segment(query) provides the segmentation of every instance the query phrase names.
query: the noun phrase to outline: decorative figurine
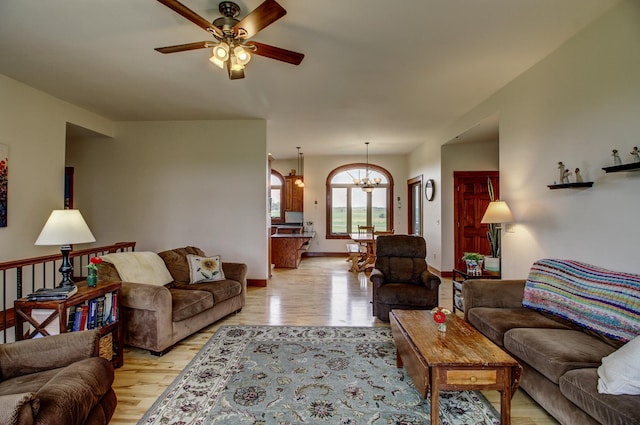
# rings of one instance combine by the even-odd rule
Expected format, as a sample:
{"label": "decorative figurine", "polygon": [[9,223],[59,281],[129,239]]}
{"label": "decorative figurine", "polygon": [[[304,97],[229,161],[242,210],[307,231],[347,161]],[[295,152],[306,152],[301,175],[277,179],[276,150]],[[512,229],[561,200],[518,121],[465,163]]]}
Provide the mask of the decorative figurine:
{"label": "decorative figurine", "polygon": [[633,162],[636,163],[640,162],[640,151],[639,151],[637,146],[636,145],[630,153],[633,157]]}
{"label": "decorative figurine", "polygon": [[574,172],[576,179],[576,183],[583,183],[583,179],[580,173],[580,169],[579,168],[575,168]]}
{"label": "decorative figurine", "polygon": [[562,184],[566,184],[570,183],[569,179],[569,175],[572,173],[569,170],[565,169],[563,174],[562,183]]}
{"label": "decorative figurine", "polygon": [[558,181],[561,183],[563,183],[563,181],[565,173],[565,166],[562,161],[558,162],[559,177]]}
{"label": "decorative figurine", "polygon": [[613,149],[612,152],[614,163],[615,166],[622,165],[622,162],[617,149]]}

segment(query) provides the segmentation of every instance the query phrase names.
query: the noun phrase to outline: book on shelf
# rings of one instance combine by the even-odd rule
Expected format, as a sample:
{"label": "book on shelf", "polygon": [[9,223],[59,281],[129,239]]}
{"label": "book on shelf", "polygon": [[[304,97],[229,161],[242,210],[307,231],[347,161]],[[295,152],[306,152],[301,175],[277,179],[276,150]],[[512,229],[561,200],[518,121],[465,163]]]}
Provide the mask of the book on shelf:
{"label": "book on shelf", "polygon": [[96,326],[97,314],[97,299],[93,298],[95,299],[90,299],[88,302],[88,312],[86,325],[86,329],[90,330],[95,328]]}
{"label": "book on shelf", "polygon": [[27,301],[38,301],[59,300],[63,300],[68,298],[74,295],[78,292],[78,288],[74,284],[69,286],[65,286],[53,288],[41,288],[35,291],[34,293],[27,295]]}
{"label": "book on shelf", "polygon": [[80,330],[82,315],[82,307],[80,306],[76,306],[75,309],[75,315],[73,327],[73,331],[75,332]]}
{"label": "book on shelf", "polygon": [[67,332],[72,332],[74,326],[75,320],[76,306],[70,306],[68,309],[67,330]]}
{"label": "book on shelf", "polygon": [[87,306],[86,304],[81,306],[81,310],[80,323],[79,330],[81,331],[86,329],[87,320],[88,316],[88,304]]}
{"label": "book on shelf", "polygon": [[112,297],[111,321],[112,322],[114,322],[118,320],[118,310],[119,308],[117,295],[115,293],[111,293]]}
{"label": "book on shelf", "polygon": [[103,321],[104,325],[112,323],[111,317],[112,311],[112,303],[113,293],[107,293],[106,295],[105,293],[104,312]]}
{"label": "book on shelf", "polygon": [[96,327],[100,328],[101,327],[105,324],[104,317],[104,309],[106,296],[102,296],[98,298],[97,299],[96,321]]}

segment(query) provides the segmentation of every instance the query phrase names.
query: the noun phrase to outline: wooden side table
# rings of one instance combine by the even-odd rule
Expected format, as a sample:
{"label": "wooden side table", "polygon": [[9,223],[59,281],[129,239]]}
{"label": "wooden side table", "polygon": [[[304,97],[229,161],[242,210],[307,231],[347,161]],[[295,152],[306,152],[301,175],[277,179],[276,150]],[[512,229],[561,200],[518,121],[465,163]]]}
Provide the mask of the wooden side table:
{"label": "wooden side table", "polygon": [[[86,305],[92,300],[97,300],[104,296],[112,297],[113,312],[111,321],[99,327],[99,331],[101,339],[101,356],[111,360],[115,368],[123,366],[123,339],[122,324],[119,314],[119,310],[121,303],[121,282],[98,282],[97,287],[88,287],[86,281],[75,283],[79,291],[74,295],[64,300],[30,301],[25,298],[21,298],[14,301],[15,319],[15,332],[16,340],[30,339],[39,336],[47,336],[51,334],[47,328],[54,323],[60,333],[69,332],[68,326],[69,308]],[[47,317],[34,317],[34,310],[41,311],[47,311]],[[105,347],[105,343],[111,345]]]}
{"label": "wooden side table", "polygon": [[455,314],[456,310],[463,311],[462,288],[464,281],[471,279],[500,279],[502,273],[482,270],[482,274],[476,275],[468,274],[467,272],[460,269],[453,269],[452,282],[452,291],[453,313]]}

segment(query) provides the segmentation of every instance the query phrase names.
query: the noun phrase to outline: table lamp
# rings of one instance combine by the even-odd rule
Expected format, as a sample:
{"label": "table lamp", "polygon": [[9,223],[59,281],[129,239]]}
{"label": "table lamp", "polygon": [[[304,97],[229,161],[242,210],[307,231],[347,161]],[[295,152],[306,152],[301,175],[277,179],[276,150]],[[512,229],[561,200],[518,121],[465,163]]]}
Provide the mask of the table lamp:
{"label": "table lamp", "polygon": [[489,241],[492,246],[492,255],[498,258],[498,272],[501,268],[501,231],[503,223],[511,223],[515,221],[514,217],[507,204],[505,201],[496,200],[489,203],[489,204],[481,220],[481,223],[490,225],[488,235]]}
{"label": "table lamp", "polygon": [[62,259],[62,264],[59,270],[64,278],[58,287],[74,286],[74,282],[72,278],[73,267],[69,260],[69,254],[71,250],[71,244],[95,242],[95,238],[88,227],[79,210],[69,209],[65,210],[53,210],[34,245],[61,245]]}

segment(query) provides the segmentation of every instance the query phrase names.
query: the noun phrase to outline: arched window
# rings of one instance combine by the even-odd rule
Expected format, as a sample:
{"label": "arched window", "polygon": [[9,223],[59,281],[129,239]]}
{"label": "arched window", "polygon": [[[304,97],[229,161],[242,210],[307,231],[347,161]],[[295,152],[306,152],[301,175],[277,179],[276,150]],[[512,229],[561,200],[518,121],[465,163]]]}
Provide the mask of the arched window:
{"label": "arched window", "polygon": [[283,188],[284,184],[284,177],[277,171],[272,169],[270,180],[270,214],[272,223],[277,223],[284,222],[283,212],[284,198],[283,200],[284,192]]}
{"label": "arched window", "polygon": [[[391,174],[382,167],[368,164],[368,177],[367,173],[367,165],[359,163],[342,166],[335,169],[328,175],[326,183],[327,209],[326,238],[348,238],[350,233],[356,233],[359,225],[375,226],[376,231],[391,231],[393,227],[393,210],[392,206],[393,192],[393,180]],[[366,176],[371,180],[380,179],[379,183],[370,191],[363,190],[362,184],[358,184],[356,180],[362,181]]]}

